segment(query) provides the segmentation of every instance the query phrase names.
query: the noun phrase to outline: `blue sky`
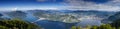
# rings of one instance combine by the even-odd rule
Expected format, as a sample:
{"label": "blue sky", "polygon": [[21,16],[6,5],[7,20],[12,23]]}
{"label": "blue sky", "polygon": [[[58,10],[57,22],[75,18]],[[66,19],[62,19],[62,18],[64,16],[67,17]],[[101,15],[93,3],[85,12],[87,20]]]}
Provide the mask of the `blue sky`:
{"label": "blue sky", "polygon": [[45,9],[59,10],[67,9],[68,10],[94,10],[107,11],[119,11],[120,7],[120,3],[119,5],[120,1],[120,0],[0,0],[0,10],[32,10],[37,9],[41,9],[45,10],[43,9],[47,10]]}
{"label": "blue sky", "polygon": [[59,0],[56,2],[49,1],[41,2],[43,1],[33,0],[0,0],[0,5],[1,7],[0,8],[3,9],[15,9],[13,8],[21,9],[21,10],[26,8],[27,9],[37,9],[43,7],[41,8],[46,7],[44,8],[52,7],[56,7],[63,6],[57,2],[60,2]]}

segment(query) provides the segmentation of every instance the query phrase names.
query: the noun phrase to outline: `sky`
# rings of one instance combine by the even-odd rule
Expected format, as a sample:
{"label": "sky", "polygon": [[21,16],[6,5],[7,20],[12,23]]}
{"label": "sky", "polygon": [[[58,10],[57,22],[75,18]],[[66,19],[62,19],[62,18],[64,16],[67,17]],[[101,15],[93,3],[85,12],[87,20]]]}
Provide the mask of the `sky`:
{"label": "sky", "polygon": [[13,10],[34,10],[38,9],[43,10],[49,10],[47,9],[54,10],[93,10],[106,11],[120,11],[120,0],[0,0],[0,11],[4,11]]}

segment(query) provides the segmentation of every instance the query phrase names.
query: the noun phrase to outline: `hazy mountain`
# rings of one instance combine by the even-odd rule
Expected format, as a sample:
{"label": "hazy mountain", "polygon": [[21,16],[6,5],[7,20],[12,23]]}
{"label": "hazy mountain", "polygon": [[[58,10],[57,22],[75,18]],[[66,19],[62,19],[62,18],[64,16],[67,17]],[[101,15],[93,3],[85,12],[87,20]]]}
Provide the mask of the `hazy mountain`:
{"label": "hazy mountain", "polygon": [[[83,20],[83,19],[93,19],[93,20],[95,19],[95,20],[103,20],[103,19],[107,19],[110,16],[114,14],[114,12],[106,12],[106,11],[81,11],[81,10],[76,10],[76,11],[73,11],[73,10],[68,10],[68,11],[67,10],[45,10],[44,12],[43,10],[36,11],[36,12],[33,10],[33,12],[35,12],[34,14],[34,16],[36,16],[36,17],[46,18],[47,20],[53,20],[53,21],[62,21],[62,22],[68,22],[68,23],[72,23],[72,22],[79,22],[80,20]],[[66,12],[65,11],[66,11]]]}
{"label": "hazy mountain", "polygon": [[19,19],[25,18],[27,13],[20,11],[11,11],[13,12],[9,12],[5,13],[6,15],[12,18],[21,18]]}
{"label": "hazy mountain", "polygon": [[117,13],[109,17],[108,19],[112,20],[116,19],[120,19],[120,12],[117,12]]}
{"label": "hazy mountain", "polygon": [[[98,25],[98,26],[102,24],[100,23],[105,23],[103,21],[109,18],[111,18],[109,17],[113,15],[117,12],[100,11],[90,10],[89,11],[81,10],[30,10],[26,11],[14,11],[4,12],[0,12],[4,15],[4,19],[6,17],[7,18],[11,18],[9,19],[16,18],[20,18],[26,21],[33,23],[35,23],[41,26],[41,24],[43,28],[44,27],[47,29],[50,27],[47,27],[48,26],[53,26],[51,27],[49,28],[54,29],[53,28],[55,29],[58,28],[63,29],[67,29],[65,28],[69,29],[68,28],[72,26],[72,25],[68,25],[70,22],[70,24],[73,24],[79,26],[84,26],[82,27],[89,25],[87,24],[92,25]],[[69,26],[66,27],[65,25],[67,25]],[[66,24],[67,22],[68,24]],[[55,26],[59,26],[57,27]],[[48,21],[45,21],[46,20]],[[77,24],[74,24],[75,23]],[[55,28],[54,27],[55,27],[57,28]]]}
{"label": "hazy mountain", "polygon": [[80,22],[82,20],[88,19],[97,20],[101,20],[106,19],[110,16],[114,14],[115,12],[99,11],[91,10],[90,11],[80,10],[29,10],[27,11],[17,11],[5,12],[4,14],[9,17],[12,18],[20,18],[25,19],[36,20],[41,18],[45,18],[45,20],[57,21],[69,23]]}

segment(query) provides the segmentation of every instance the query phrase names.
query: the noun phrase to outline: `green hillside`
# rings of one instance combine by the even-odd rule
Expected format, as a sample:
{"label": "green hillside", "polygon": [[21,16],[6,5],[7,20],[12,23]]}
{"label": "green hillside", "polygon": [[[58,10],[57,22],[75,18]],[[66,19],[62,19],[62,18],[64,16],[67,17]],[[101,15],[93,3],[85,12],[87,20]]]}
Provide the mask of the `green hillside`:
{"label": "green hillside", "polygon": [[14,19],[10,20],[0,20],[0,29],[41,29],[39,27],[34,24],[20,20],[21,19]]}

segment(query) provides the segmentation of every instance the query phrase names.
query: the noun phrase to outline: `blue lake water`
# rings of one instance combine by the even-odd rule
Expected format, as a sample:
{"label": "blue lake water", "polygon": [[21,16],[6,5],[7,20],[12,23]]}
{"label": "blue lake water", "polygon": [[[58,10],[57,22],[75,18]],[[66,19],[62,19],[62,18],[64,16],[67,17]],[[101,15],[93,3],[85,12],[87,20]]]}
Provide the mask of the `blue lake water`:
{"label": "blue lake water", "polygon": [[77,23],[66,23],[62,22],[54,21],[42,20],[43,21],[39,21],[35,23],[37,24],[45,29],[70,29],[72,25],[73,26]]}

